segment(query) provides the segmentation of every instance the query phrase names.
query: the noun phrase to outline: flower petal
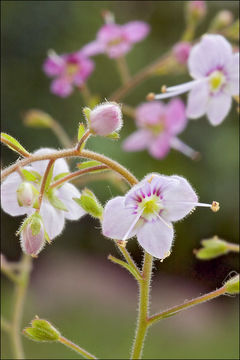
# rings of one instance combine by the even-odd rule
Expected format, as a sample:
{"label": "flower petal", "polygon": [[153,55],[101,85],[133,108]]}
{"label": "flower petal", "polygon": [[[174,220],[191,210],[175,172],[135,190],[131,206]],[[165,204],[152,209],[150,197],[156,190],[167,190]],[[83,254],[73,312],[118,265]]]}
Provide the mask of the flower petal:
{"label": "flower petal", "polygon": [[86,212],[72,199],[75,197],[79,199],[81,195],[77,188],[71,184],[67,183],[57,189],[56,194],[59,198],[65,205],[69,211],[64,213],[66,219],[72,220],[76,220],[86,214]]}
{"label": "flower petal", "polygon": [[163,203],[164,209],[161,215],[166,220],[171,222],[173,221],[177,221],[183,218],[188,214],[194,209],[195,205],[198,201],[198,197],[192,187],[187,180],[182,177],[174,175],[168,178],[176,181],[169,183],[168,187],[166,186],[162,193],[163,197]]}
{"label": "flower petal", "polygon": [[177,134],[183,131],[187,123],[187,121],[184,103],[179,99],[173,99],[168,103],[166,111],[166,123],[168,130],[171,134]]}
{"label": "flower petal", "polygon": [[231,108],[232,99],[230,94],[221,93],[215,95],[210,98],[207,107],[207,116],[211,124],[215,126],[220,124],[228,114]]}
{"label": "flower petal", "polygon": [[232,55],[232,60],[230,64],[227,66],[228,82],[230,84],[228,84],[231,96],[232,95],[238,95],[239,93],[239,53]]}
{"label": "flower petal", "polygon": [[165,105],[164,104],[160,102],[155,101],[153,102],[143,103],[139,105],[136,109],[136,122],[138,126],[143,127],[147,125],[157,125],[165,115],[166,109]]}
{"label": "flower petal", "polygon": [[208,83],[202,83],[194,86],[193,88],[190,92],[188,96],[188,100],[186,113],[188,118],[194,119],[198,118],[202,116],[206,113],[208,99],[209,97]]}
{"label": "flower petal", "polygon": [[146,149],[151,142],[152,137],[153,137],[150,131],[142,129],[140,130],[138,130],[133,133],[124,141],[122,146],[125,151],[138,151]]}
{"label": "flower petal", "polygon": [[[135,220],[137,215],[133,213],[133,209],[127,209],[124,204],[125,198],[119,196],[110,200],[106,205],[104,211],[103,217],[102,230],[104,235],[113,239],[123,239],[126,234]],[[136,233],[135,227],[134,230],[132,230],[127,238],[132,238]]]}
{"label": "flower petal", "polygon": [[86,56],[88,57],[100,54],[104,52],[105,48],[104,44],[97,40],[95,40],[86,45],[81,49],[81,53]]}
{"label": "flower petal", "polygon": [[50,88],[52,93],[61,97],[65,97],[69,96],[72,92],[73,90],[71,82],[68,78],[64,77],[60,77],[55,80],[52,81],[51,86]]}
{"label": "flower petal", "polygon": [[[61,173],[69,172],[69,168],[66,161],[63,159],[57,159],[54,164],[53,173],[53,177]],[[42,161],[37,161],[32,163],[32,168],[36,171],[41,175],[43,175],[49,162],[49,160],[40,160]],[[55,150],[57,149],[45,148],[40,148],[40,149],[34,152],[33,154],[35,155],[50,154],[57,151]]]}
{"label": "flower petal", "polygon": [[146,251],[153,256],[157,258],[162,259],[168,256],[170,250],[173,242],[174,233],[172,225],[168,226],[160,220],[153,222],[147,222],[138,230],[137,235],[137,239],[139,243],[143,248]]}
{"label": "flower petal", "polygon": [[157,159],[161,159],[166,156],[170,149],[170,139],[171,139],[170,135],[166,133],[162,133],[154,140],[152,142],[149,148],[149,151],[151,155]]}
{"label": "flower petal", "polygon": [[43,65],[43,71],[49,76],[59,76],[64,70],[65,66],[65,62],[64,57],[62,57],[58,55],[55,53],[53,53],[46,59]]}
{"label": "flower petal", "polygon": [[146,23],[141,21],[134,21],[127,23],[128,24],[122,26],[122,31],[123,29],[124,34],[131,43],[135,43],[140,41],[144,39],[148,34],[150,30],[150,26]]}
{"label": "flower petal", "polygon": [[41,204],[40,213],[42,217],[45,228],[51,240],[53,239],[60,234],[63,230],[65,221],[64,216],[64,211],[57,210],[44,199]]}
{"label": "flower petal", "polygon": [[193,78],[202,78],[208,75],[210,71],[216,70],[220,67],[226,67],[231,60],[232,54],[232,49],[230,44],[223,36],[214,34],[208,34],[203,36],[201,41],[191,49],[190,56],[189,55],[188,65],[190,73]]}

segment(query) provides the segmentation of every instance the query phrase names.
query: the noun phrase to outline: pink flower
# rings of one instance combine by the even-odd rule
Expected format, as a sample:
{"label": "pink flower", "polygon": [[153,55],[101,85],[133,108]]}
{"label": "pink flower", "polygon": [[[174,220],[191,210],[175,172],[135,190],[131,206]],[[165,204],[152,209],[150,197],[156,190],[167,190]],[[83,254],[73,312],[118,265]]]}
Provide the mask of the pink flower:
{"label": "pink flower", "polygon": [[187,63],[191,48],[191,44],[188,42],[178,42],[178,43],[174,45],[173,49],[173,53],[176,59],[180,64],[184,64]]}
{"label": "pink flower", "polygon": [[51,92],[58,96],[65,97],[69,96],[72,92],[74,86],[81,87],[86,81],[94,69],[94,64],[92,60],[91,60],[80,51],[75,53],[70,54],[58,55],[54,52],[51,52],[46,60],[43,65],[43,69],[46,74],[50,77],[56,78],[52,81],[51,88]]}
{"label": "pink flower", "polygon": [[198,203],[198,198],[195,192],[187,180],[182,177],[176,176],[167,176],[156,174],[148,174],[141,182],[136,185],[124,196],[119,196],[110,200],[106,205],[103,216],[102,230],[104,235],[113,239],[126,240],[136,235],[139,243],[147,252],[156,257],[162,259],[169,255],[173,242],[174,234],[172,222],[180,220],[190,213],[197,206],[201,206],[212,207],[212,205]]}
{"label": "pink flower", "polygon": [[36,213],[31,217],[27,223],[23,228],[21,232],[20,238],[21,240],[21,247],[23,251],[23,252],[34,257],[36,257],[40,252],[43,248],[45,244],[45,232],[43,223],[40,215]]}
{"label": "pink flower", "polygon": [[176,135],[183,131],[187,123],[185,111],[185,107],[182,101],[178,99],[174,99],[166,105],[160,102],[143,103],[136,108],[136,123],[139,129],[126,139],[123,144],[123,149],[127,151],[136,151],[148,149],[152,156],[158,159],[164,158],[172,147],[180,151],[186,155],[194,158],[197,153],[192,149],[178,139]]}
{"label": "pink flower", "polygon": [[89,119],[90,123],[90,128],[93,133],[97,135],[104,136],[110,135],[112,133],[116,131],[119,131],[122,125],[122,113],[120,107],[117,103],[111,102],[106,102],[95,107],[90,113]]}
{"label": "pink flower", "polygon": [[198,118],[206,114],[209,120],[212,125],[217,125],[221,123],[230,111],[232,100],[232,96],[239,94],[239,53],[233,53],[230,43],[221,35],[204,35],[199,43],[192,48],[188,61],[189,71],[194,80],[181,85],[170,87],[166,89],[166,93],[155,96],[155,99],[163,99],[181,94],[190,90],[187,107],[187,116],[193,119]]}
{"label": "pink flower", "polygon": [[[63,230],[65,222],[65,219],[73,220],[77,220],[85,214],[85,211],[72,199],[76,197],[79,198],[81,194],[76,187],[69,183],[65,183],[61,187],[57,188],[52,192],[44,195],[40,211],[44,226],[50,239],[52,239],[59,235]],[[8,176],[1,186],[1,204],[3,211],[12,216],[17,216],[26,214],[29,216],[35,212],[35,208],[31,206],[19,206],[17,191],[23,180],[16,171]],[[64,159],[59,159],[55,161],[53,171],[53,181],[58,174],[70,172],[68,166]],[[49,160],[45,160],[43,161],[39,161],[33,162],[31,166],[26,167],[26,170],[37,172],[42,178]],[[62,210],[56,206],[54,206],[52,200],[53,196],[58,198],[64,205],[66,207],[66,211]],[[36,151],[34,154],[47,154],[53,152],[53,149],[43,148]],[[39,192],[40,186],[40,181],[31,183]],[[26,230],[26,237],[30,233]]]}
{"label": "pink flower", "polygon": [[139,21],[134,21],[128,23],[124,25],[119,25],[114,23],[110,23],[106,24],[101,28],[97,34],[96,40],[86,45],[82,50],[83,54],[87,56],[92,56],[101,53],[105,53],[111,58],[117,58],[122,56],[129,52],[132,48],[134,44],[141,41],[146,37],[149,32],[149,25],[143,22]]}
{"label": "pink flower", "polygon": [[204,1],[188,1],[186,5],[187,5],[188,14],[193,21],[197,21],[200,20],[205,17],[206,13],[207,13],[206,2]]}

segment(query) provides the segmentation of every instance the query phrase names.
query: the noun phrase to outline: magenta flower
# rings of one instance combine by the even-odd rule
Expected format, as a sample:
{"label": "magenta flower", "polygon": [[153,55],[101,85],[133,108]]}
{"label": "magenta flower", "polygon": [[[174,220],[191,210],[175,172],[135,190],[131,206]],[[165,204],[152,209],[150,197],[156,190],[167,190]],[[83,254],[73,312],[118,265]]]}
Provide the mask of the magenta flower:
{"label": "magenta flower", "polygon": [[94,64],[92,60],[91,60],[80,51],[75,53],[70,54],[58,55],[54,52],[50,52],[46,60],[43,65],[43,70],[49,77],[53,77],[54,79],[51,84],[51,92],[61,97],[67,97],[72,93],[74,85],[79,88],[82,87],[94,69]]}
{"label": "magenta flower", "polygon": [[195,192],[187,180],[182,177],[176,176],[167,176],[156,174],[148,174],[141,182],[136,185],[124,196],[119,196],[109,201],[106,205],[103,216],[102,230],[104,235],[113,239],[126,240],[136,235],[139,243],[147,252],[156,257],[162,259],[169,255],[173,242],[174,234],[172,222],[180,220],[190,213],[196,206],[202,206],[211,207],[214,211],[218,210],[218,203],[213,202],[213,205],[198,203],[198,198]]}
{"label": "magenta flower", "polygon": [[156,102],[144,103],[136,108],[136,123],[139,129],[126,139],[123,144],[123,149],[127,151],[138,151],[148,149],[152,156],[158,159],[165,157],[171,148],[173,148],[192,158],[195,158],[197,153],[192,149],[177,138],[177,134],[181,133],[184,129],[187,123],[184,103],[179,99],[174,99],[166,105],[160,102]]}
{"label": "magenta flower", "polygon": [[97,34],[96,40],[90,43],[83,47],[82,52],[87,56],[92,56],[101,53],[105,53],[111,58],[117,58],[122,56],[129,52],[132,48],[134,44],[141,41],[146,37],[150,30],[149,25],[143,22],[139,21],[134,21],[128,23],[124,25],[120,25],[113,23],[104,24]]}
{"label": "magenta flower", "polygon": [[209,120],[212,125],[217,125],[221,123],[230,111],[232,100],[232,96],[239,95],[239,53],[233,53],[230,43],[221,35],[204,35],[200,43],[194,46],[191,51],[188,62],[189,71],[194,80],[181,85],[170,87],[166,89],[166,93],[155,96],[155,99],[163,99],[181,94],[190,90],[187,107],[187,116],[193,119],[198,118],[206,114]]}
{"label": "magenta flower", "polygon": [[120,106],[116,103],[112,102],[106,102],[97,106],[90,112],[89,119],[91,132],[97,135],[104,136],[110,135],[112,133],[120,130],[122,126],[122,114]]}
{"label": "magenta flower", "polygon": [[[40,211],[44,226],[50,239],[53,239],[61,233],[64,227],[65,219],[73,220],[77,220],[85,214],[85,211],[72,199],[76,197],[80,198],[80,193],[76,187],[69,183],[65,183],[61,187],[57,188],[52,192],[44,195]],[[1,186],[1,204],[3,211],[12,216],[17,216],[26,214],[29,216],[35,212],[35,209],[30,202],[30,206],[20,206],[18,200],[18,189],[23,180],[16,171],[8,176]],[[64,159],[59,159],[54,162],[53,179],[60,174],[69,172],[68,165]],[[25,167],[29,171],[34,171],[38,173],[40,178],[42,177],[46,169],[46,167],[49,161],[47,160],[41,161],[33,162],[31,166]],[[67,210],[60,210],[57,204],[54,206],[52,201],[53,196],[61,201]],[[36,151],[34,154],[45,154],[53,152],[53,149],[43,148]],[[40,181],[36,182],[30,182],[39,192],[40,186]],[[27,239],[29,234],[28,230],[26,228],[26,233]]]}

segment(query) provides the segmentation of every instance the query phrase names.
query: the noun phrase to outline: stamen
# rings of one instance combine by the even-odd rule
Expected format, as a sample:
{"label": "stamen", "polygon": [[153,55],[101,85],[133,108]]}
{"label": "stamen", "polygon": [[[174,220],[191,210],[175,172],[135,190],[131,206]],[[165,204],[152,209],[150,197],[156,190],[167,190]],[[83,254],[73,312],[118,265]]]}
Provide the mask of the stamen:
{"label": "stamen", "polygon": [[199,160],[200,156],[201,156],[199,152],[196,151],[176,137],[171,140],[171,147],[181,152],[185,155],[189,157],[194,160]]}
{"label": "stamen", "polygon": [[167,89],[166,85],[163,85],[161,88],[161,92],[164,93],[168,92],[167,91]]}
{"label": "stamen", "polygon": [[125,241],[129,235],[131,231],[132,231],[134,227],[137,223],[141,216],[144,210],[144,207],[136,217],[130,227],[127,232],[124,236],[122,240],[123,241]]}
{"label": "stamen", "polygon": [[[202,78],[204,79],[193,80],[189,82],[178,85],[177,86],[167,87],[166,88],[163,94],[158,94],[154,96],[154,99],[157,100],[176,96],[184,93],[190,90],[197,84],[208,81],[207,80],[207,78]],[[150,94],[148,94],[147,100],[149,96],[149,100],[150,98]],[[151,94],[151,99],[152,97],[152,92]]]}
{"label": "stamen", "polygon": [[173,92],[177,91],[181,88],[184,89],[189,90],[195,85],[205,80],[203,79],[198,80],[200,79],[196,80],[194,80],[184,83],[180,85],[170,87],[166,87],[166,91],[169,92]]}
{"label": "stamen", "polygon": [[215,201],[213,201],[211,206],[211,210],[214,212],[215,212],[219,211],[220,207],[219,203]]}
{"label": "stamen", "polygon": [[[190,205],[194,207],[207,207],[211,208],[212,211],[217,212],[220,208],[220,206],[218,202],[214,201],[213,200],[212,204],[192,202],[186,202],[182,201],[184,202],[175,202],[170,204],[173,205]],[[167,204],[170,202],[165,202],[165,204]]]}
{"label": "stamen", "polygon": [[160,220],[169,228],[171,229],[172,227],[172,225],[171,225],[164,220],[158,213],[155,213]]}
{"label": "stamen", "polygon": [[146,96],[146,100],[149,101],[153,101],[155,98],[155,93],[152,92],[150,93]]}

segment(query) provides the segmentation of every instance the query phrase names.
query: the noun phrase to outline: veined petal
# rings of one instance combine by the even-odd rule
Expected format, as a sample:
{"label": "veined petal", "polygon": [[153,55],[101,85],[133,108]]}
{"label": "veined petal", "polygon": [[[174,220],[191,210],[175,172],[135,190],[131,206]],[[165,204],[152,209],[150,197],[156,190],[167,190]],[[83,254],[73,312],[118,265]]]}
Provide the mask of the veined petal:
{"label": "veined petal", "polygon": [[59,198],[65,205],[69,211],[64,213],[66,219],[72,220],[76,220],[86,214],[86,213],[73,199],[74,197],[79,198],[81,194],[75,186],[69,183],[66,183],[58,189],[57,190],[56,194]]}
{"label": "veined petal", "polygon": [[123,143],[123,149],[126,151],[138,151],[146,149],[151,142],[152,137],[153,137],[150,131],[144,129],[140,129],[131,134]]}
{"label": "veined petal", "polygon": [[128,24],[122,26],[122,31],[123,29],[124,34],[131,43],[135,43],[140,41],[144,39],[148,34],[150,30],[150,28],[148,24],[144,22],[140,21],[134,21],[127,23]]}
{"label": "veined petal", "polygon": [[166,156],[170,149],[170,141],[171,137],[169,134],[165,133],[161,133],[156,139],[154,139],[150,145],[149,150],[150,154],[157,159],[160,159]]}
{"label": "veined petal", "polygon": [[[125,197],[119,197],[109,200],[105,207],[103,216],[102,229],[104,235],[113,239],[123,239],[129,230],[134,221],[138,215],[134,214],[132,209],[127,209],[124,204]],[[128,235],[127,239],[133,237],[136,233],[135,227]]]}
{"label": "veined petal", "polygon": [[168,130],[171,134],[177,134],[183,131],[187,123],[187,121],[184,103],[179,99],[173,99],[168,103],[166,113],[166,123]]}
{"label": "veined petal", "polygon": [[189,72],[193,78],[201,78],[207,76],[209,72],[219,68],[227,65],[231,61],[232,53],[232,48],[230,44],[223,36],[214,34],[207,34],[203,36],[201,41],[196,45],[191,50],[188,62]]}
{"label": "veined petal", "polygon": [[44,198],[40,209],[40,213],[42,217],[45,228],[51,240],[53,239],[60,234],[63,230],[65,221],[64,218],[64,211],[59,211],[61,210],[56,209],[51,205]]}
{"label": "veined petal", "polygon": [[[61,173],[69,172],[69,168],[66,161],[65,160],[61,158],[62,159],[57,159],[54,163],[53,173],[53,177]],[[40,160],[42,161],[37,161],[32,163],[32,166],[33,170],[37,171],[40,175],[43,175],[49,162],[49,160]],[[50,154],[56,151],[55,149],[47,148],[40,148],[40,149],[34,152],[33,154],[35,155]]]}
{"label": "veined petal", "polygon": [[220,124],[228,114],[231,108],[232,99],[230,94],[221,93],[215,95],[210,98],[207,107],[207,116],[211,124],[215,126]]}
{"label": "veined petal", "polygon": [[187,117],[194,119],[198,118],[202,116],[206,113],[208,99],[209,97],[208,83],[202,82],[202,83],[195,85],[193,89],[190,92],[188,96],[187,110],[186,111]]}
{"label": "veined petal", "polygon": [[146,251],[153,256],[160,259],[164,259],[168,255],[172,245],[173,241],[174,233],[172,225],[168,226],[160,220],[153,222],[146,222],[137,232],[137,239],[139,243],[143,248]]}
{"label": "veined petal", "polygon": [[164,209],[161,216],[168,221],[177,221],[183,218],[193,210],[195,206],[194,204],[198,203],[198,198],[195,192],[192,187],[187,180],[182,177],[174,175],[169,178],[175,180],[174,182],[164,189],[162,193],[163,197],[163,201]]}

